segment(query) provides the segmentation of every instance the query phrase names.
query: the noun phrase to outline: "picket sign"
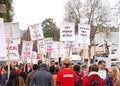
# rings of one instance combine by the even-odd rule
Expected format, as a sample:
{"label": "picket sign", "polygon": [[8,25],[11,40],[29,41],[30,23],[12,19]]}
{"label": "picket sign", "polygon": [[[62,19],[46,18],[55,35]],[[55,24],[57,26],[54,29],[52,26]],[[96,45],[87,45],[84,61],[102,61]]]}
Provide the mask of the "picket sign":
{"label": "picket sign", "polygon": [[75,26],[75,23],[62,23],[60,27],[60,41],[62,41],[67,42],[67,46],[66,53],[67,51],[66,56],[67,57],[71,58],[70,57],[70,51],[69,42],[70,42],[74,41],[75,33],[75,28],[74,30]]}
{"label": "picket sign", "polygon": [[31,58],[32,54],[33,42],[31,41],[23,41],[22,50],[22,55],[23,59]]}
{"label": "picket sign", "polygon": [[42,27],[40,23],[32,25],[29,26],[29,27],[31,39],[33,41],[37,40],[37,44],[38,52],[40,55],[40,57],[42,57],[42,53],[40,47],[40,43],[39,45],[40,42],[38,41],[44,38],[43,33]]}

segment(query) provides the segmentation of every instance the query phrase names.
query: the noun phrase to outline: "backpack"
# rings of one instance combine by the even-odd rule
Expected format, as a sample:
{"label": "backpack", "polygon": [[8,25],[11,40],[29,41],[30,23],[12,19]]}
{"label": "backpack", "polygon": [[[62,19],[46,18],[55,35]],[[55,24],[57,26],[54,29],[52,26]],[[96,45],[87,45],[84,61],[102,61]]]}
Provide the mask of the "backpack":
{"label": "backpack", "polygon": [[90,77],[87,78],[90,80],[91,84],[91,86],[100,86],[99,82],[100,78],[100,76],[98,79],[94,80]]}

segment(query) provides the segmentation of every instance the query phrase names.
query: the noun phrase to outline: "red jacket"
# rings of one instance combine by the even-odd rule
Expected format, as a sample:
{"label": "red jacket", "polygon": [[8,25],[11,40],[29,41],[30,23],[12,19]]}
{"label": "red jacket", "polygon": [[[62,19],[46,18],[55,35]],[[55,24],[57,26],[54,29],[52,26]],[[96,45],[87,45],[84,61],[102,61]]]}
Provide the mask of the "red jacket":
{"label": "red jacket", "polygon": [[[83,79],[83,83],[82,86],[91,86],[91,82],[88,78],[88,76],[93,79],[94,80],[96,80],[100,77],[98,73],[96,72],[90,72],[89,75]],[[100,85],[101,86],[105,86],[105,82],[101,77],[99,81]]]}
{"label": "red jacket", "polygon": [[2,74],[2,70],[0,70],[0,76]]}

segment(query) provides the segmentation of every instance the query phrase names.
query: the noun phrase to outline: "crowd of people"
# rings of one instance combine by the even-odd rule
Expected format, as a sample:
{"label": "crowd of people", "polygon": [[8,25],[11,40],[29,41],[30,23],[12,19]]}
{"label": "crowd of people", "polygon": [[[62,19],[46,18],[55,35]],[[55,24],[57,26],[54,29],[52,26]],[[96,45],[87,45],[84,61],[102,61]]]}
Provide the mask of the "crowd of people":
{"label": "crowd of people", "polygon": [[[110,68],[106,68],[106,63],[104,60],[100,60],[98,64],[92,63],[88,68],[87,65],[81,64],[79,63],[75,64],[71,64],[71,62],[69,58],[65,58],[62,63],[64,65],[59,65],[59,63],[52,60],[48,66],[47,64],[42,62],[42,60],[38,60],[38,63],[36,64],[31,64],[28,69],[28,65],[23,64],[19,64],[19,66],[17,63],[13,65],[10,66],[10,74],[8,78],[8,66],[4,65],[3,64],[0,68],[0,86],[120,86],[120,72],[118,67],[114,65],[113,64]],[[102,77],[99,72],[101,70],[105,72],[102,72],[106,74],[103,74],[107,76],[103,77]]]}

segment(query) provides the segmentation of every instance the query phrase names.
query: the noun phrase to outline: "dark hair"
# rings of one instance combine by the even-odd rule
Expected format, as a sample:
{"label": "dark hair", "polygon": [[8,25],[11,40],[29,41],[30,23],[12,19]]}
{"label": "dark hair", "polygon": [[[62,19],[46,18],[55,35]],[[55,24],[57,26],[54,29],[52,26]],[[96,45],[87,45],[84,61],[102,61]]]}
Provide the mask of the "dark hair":
{"label": "dark hair", "polygon": [[51,63],[56,61],[52,60]]}
{"label": "dark hair", "polygon": [[69,67],[70,64],[68,64],[62,63],[67,67]]}
{"label": "dark hair", "polygon": [[52,66],[50,66],[49,70],[51,74],[55,74],[59,72],[59,68],[54,66],[53,64]]}
{"label": "dark hair", "polygon": [[25,72],[21,72],[19,75],[26,81],[26,73]]}
{"label": "dark hair", "polygon": [[14,86],[15,80],[18,76],[18,74],[16,72],[12,71],[11,70],[10,75],[6,86]]}
{"label": "dark hair", "polygon": [[33,64],[33,70],[37,70],[38,69],[38,65],[37,64]]}
{"label": "dark hair", "polygon": [[58,73],[59,71],[59,67],[56,67],[55,69],[55,73]]}
{"label": "dark hair", "polygon": [[58,62],[55,62],[56,65],[58,65]]}
{"label": "dark hair", "polygon": [[52,67],[51,65],[49,69],[51,74],[54,74],[55,72],[55,66],[53,64]]}
{"label": "dark hair", "polygon": [[101,60],[98,62],[98,66],[99,65],[103,63],[107,63],[103,60]]}
{"label": "dark hair", "polygon": [[[5,71],[8,71],[8,65],[4,67]],[[10,70],[12,70],[12,66],[10,64]]]}
{"label": "dark hair", "polygon": [[78,74],[80,70],[80,66],[78,65],[74,65],[73,70]]}
{"label": "dark hair", "polygon": [[14,79],[18,77],[18,75],[15,71],[11,71],[10,73],[9,80],[10,80]]}
{"label": "dark hair", "polygon": [[18,76],[15,80],[15,84],[13,85],[18,86],[19,86],[19,79]]}

